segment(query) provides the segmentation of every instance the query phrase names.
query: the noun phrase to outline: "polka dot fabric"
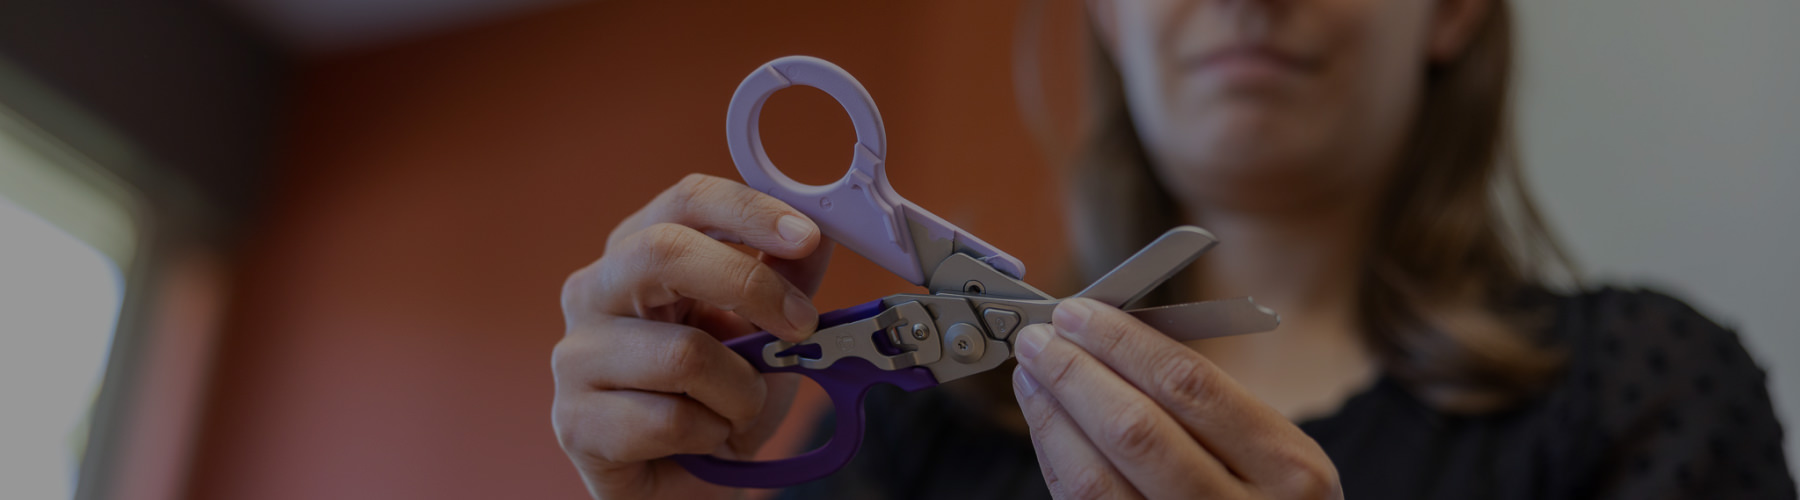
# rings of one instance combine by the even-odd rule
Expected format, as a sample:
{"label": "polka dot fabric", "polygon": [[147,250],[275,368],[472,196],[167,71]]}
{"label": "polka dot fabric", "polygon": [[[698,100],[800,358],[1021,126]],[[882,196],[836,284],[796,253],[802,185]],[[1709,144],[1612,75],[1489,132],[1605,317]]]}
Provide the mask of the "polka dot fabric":
{"label": "polka dot fabric", "polygon": [[1595,353],[1578,357],[1570,367],[1579,384],[1568,389],[1567,397],[1588,399],[1579,406],[1593,414],[1592,428],[1605,447],[1597,452],[1597,477],[1610,479],[1595,486],[1596,495],[1605,498],[1795,498],[1795,492],[1782,449],[1783,433],[1773,413],[1765,375],[1744,348],[1735,333],[1716,324],[1678,300],[1657,293],[1605,291],[1593,296]]}
{"label": "polka dot fabric", "polygon": [[1562,377],[1541,396],[1510,411],[1478,416],[1451,416],[1431,410],[1390,378],[1350,400],[1336,415],[1301,425],[1333,456],[1349,498],[1536,499],[1794,499],[1795,489],[1782,449],[1783,432],[1774,415],[1764,374],[1734,334],[1677,299],[1653,291],[1608,289],[1576,295],[1540,297],[1557,317],[1546,338],[1569,353]]}

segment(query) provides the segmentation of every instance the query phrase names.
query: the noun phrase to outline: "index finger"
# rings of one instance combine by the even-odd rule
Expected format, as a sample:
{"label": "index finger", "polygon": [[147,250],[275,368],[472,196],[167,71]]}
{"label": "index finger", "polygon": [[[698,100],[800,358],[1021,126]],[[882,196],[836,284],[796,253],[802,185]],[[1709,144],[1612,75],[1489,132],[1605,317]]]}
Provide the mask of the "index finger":
{"label": "index finger", "polygon": [[1183,427],[1232,470],[1255,483],[1284,480],[1293,475],[1293,467],[1314,464],[1323,454],[1321,447],[1284,416],[1256,398],[1206,358],[1116,308],[1088,299],[1063,300],[1052,315],[1057,332],[1086,350],[1174,415]]}
{"label": "index finger", "polygon": [[804,214],[778,199],[739,183],[718,177],[701,174],[690,174],[678,183],[664,191],[640,210],[628,217],[610,234],[607,244],[608,249],[632,234],[659,223],[671,223],[691,227],[717,240],[742,244],[782,259],[801,259],[812,253],[821,239],[817,225]]}

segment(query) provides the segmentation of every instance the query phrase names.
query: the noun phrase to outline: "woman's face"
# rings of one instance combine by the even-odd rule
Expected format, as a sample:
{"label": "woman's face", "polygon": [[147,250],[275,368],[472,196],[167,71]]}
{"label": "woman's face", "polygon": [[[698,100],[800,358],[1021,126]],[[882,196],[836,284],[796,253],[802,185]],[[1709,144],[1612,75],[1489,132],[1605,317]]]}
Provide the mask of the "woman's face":
{"label": "woman's face", "polygon": [[1390,169],[1406,136],[1422,89],[1424,71],[1431,60],[1453,57],[1473,27],[1470,7],[1485,7],[1484,0],[1092,0],[1090,9],[1122,76],[1125,96],[1137,130],[1163,184],[1188,207],[1287,209],[1331,205],[1351,194],[1374,192]]}

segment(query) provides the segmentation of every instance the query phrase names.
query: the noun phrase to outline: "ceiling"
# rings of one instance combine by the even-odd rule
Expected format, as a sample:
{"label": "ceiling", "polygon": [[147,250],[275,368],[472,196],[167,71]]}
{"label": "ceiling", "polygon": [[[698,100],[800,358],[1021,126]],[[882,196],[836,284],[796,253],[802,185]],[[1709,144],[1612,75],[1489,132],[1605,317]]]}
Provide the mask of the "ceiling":
{"label": "ceiling", "polygon": [[303,54],[320,54],[375,46],[430,34],[555,5],[570,3],[576,0],[217,0],[245,14],[289,48]]}

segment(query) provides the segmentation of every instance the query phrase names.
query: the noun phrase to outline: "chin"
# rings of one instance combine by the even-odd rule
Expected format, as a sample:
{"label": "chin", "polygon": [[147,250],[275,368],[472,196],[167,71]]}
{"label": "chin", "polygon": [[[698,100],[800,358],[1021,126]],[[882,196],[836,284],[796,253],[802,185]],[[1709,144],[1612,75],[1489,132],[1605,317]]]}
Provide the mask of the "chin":
{"label": "chin", "polygon": [[1318,157],[1323,145],[1308,133],[1310,128],[1261,113],[1211,113],[1208,118],[1185,127],[1190,133],[1168,139],[1167,144],[1153,145],[1158,175],[1177,200],[1188,206],[1242,209],[1272,209],[1306,202],[1343,181],[1342,164]]}

